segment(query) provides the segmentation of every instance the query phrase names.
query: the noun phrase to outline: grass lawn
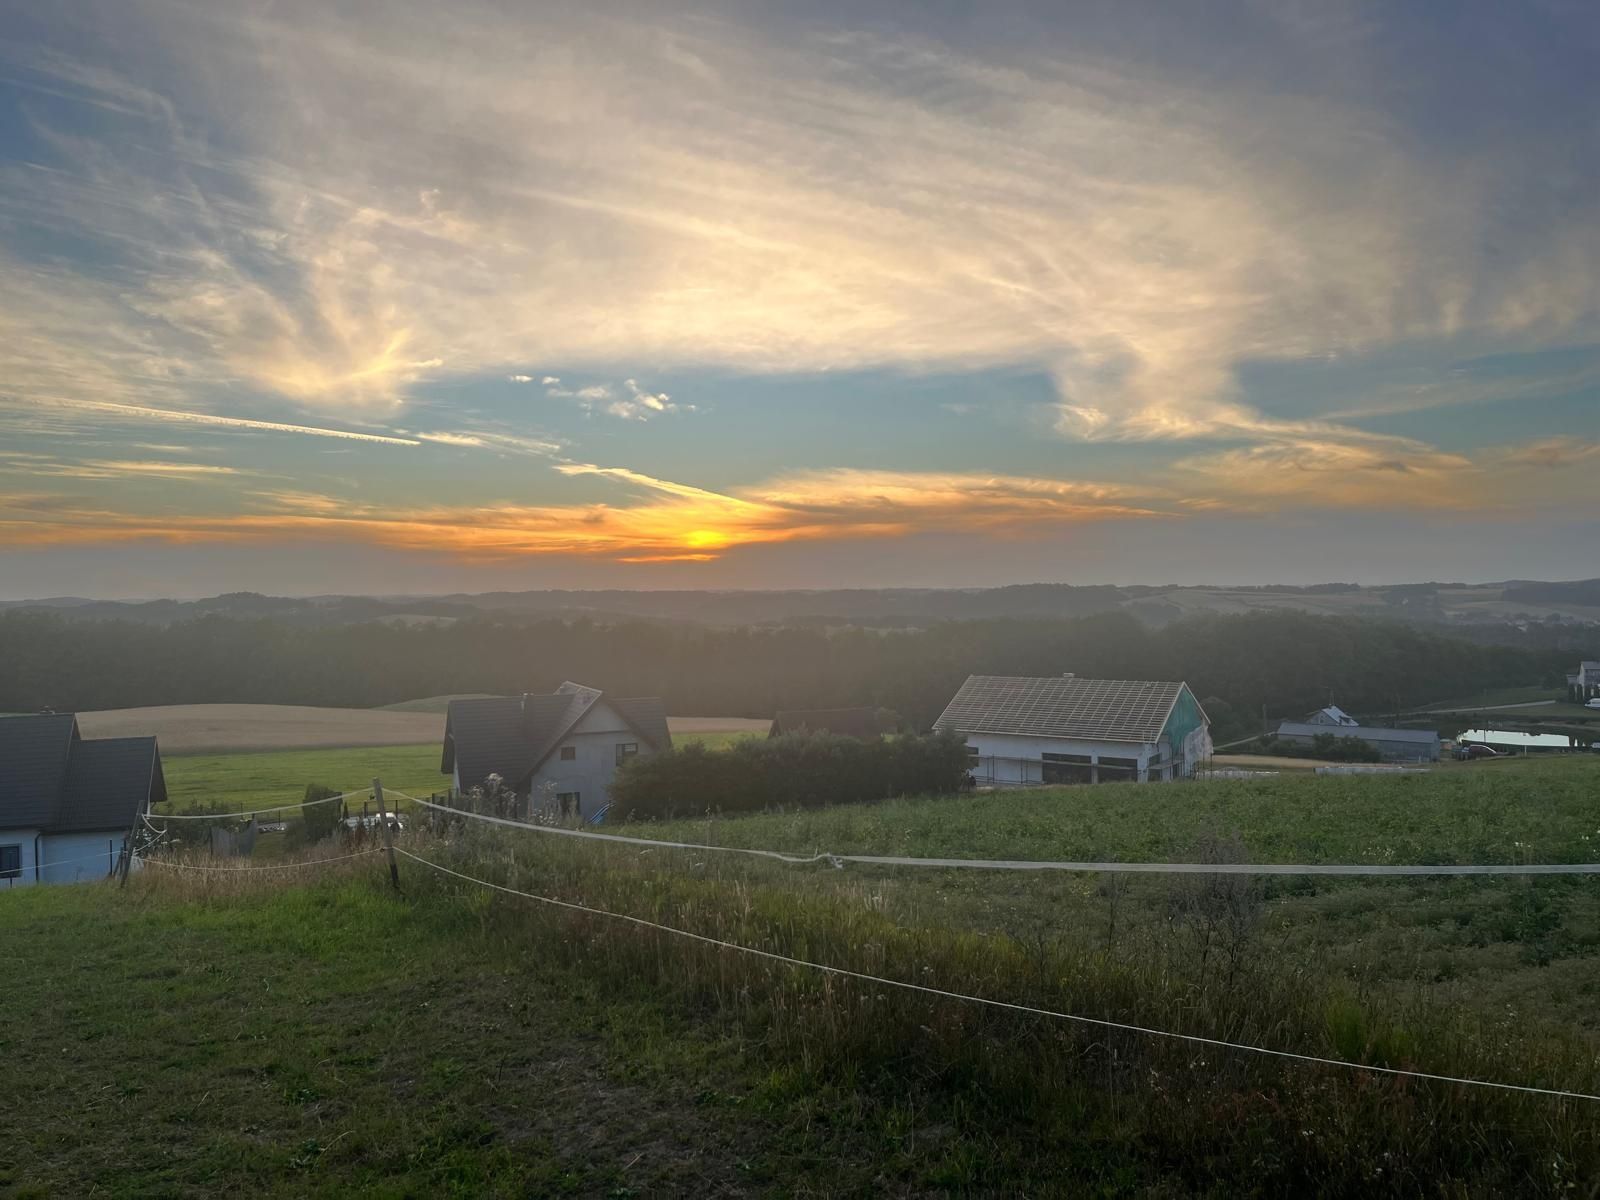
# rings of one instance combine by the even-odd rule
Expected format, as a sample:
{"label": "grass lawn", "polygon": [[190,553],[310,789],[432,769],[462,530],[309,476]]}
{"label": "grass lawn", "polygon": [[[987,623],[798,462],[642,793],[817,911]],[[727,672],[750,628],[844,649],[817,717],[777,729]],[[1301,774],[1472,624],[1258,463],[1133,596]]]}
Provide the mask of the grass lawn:
{"label": "grass lawn", "polygon": [[369,787],[373,777],[381,778],[388,787],[424,796],[445,786],[449,779],[439,773],[440,748],[437,742],[418,745],[322,750],[252,752],[217,755],[162,756],[171,812],[198,806],[218,806],[233,812],[296,803],[303,797],[307,784],[316,782],[343,792]]}
{"label": "grass lawn", "polygon": [[[13,1077],[39,1086],[0,1089],[0,1193],[47,1195],[598,1195],[1586,1195],[1600,1176],[1600,1105],[1499,1095],[1233,1054],[831,977],[484,890],[402,861],[403,896],[389,892],[377,857],[291,880],[144,871],[123,891],[91,884],[0,893],[0,941],[21,964],[0,993],[0,1045]],[[1600,879],[1385,880],[1110,877],[806,866],[590,843],[476,825],[447,835],[405,834],[412,850],[505,885],[869,973],[1042,1007],[1350,1060],[1600,1092]],[[629,828],[736,844],[957,856],[1406,861],[1596,860],[1600,759],[1486,763],[1481,771],[1041,790]]]}

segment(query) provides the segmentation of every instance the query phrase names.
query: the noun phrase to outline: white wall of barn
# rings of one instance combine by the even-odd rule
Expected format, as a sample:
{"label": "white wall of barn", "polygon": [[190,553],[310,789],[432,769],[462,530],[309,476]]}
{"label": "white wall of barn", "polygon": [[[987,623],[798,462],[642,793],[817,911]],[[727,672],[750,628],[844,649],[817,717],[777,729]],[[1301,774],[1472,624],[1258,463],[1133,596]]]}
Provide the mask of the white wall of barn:
{"label": "white wall of barn", "polygon": [[126,831],[112,831],[66,834],[42,833],[36,829],[0,830],[0,847],[15,846],[19,849],[20,869],[14,877],[0,879],[0,889],[44,883],[68,883],[104,879],[115,866]]}
{"label": "white wall of barn", "polygon": [[[1101,758],[1136,759],[1142,776],[1152,759],[1159,759],[1159,747],[1153,743],[1142,744],[987,733],[969,733],[964,739],[968,747],[978,750],[978,762],[974,773],[978,782],[1002,785],[1038,784],[1044,782],[1042,757],[1045,753],[1089,756],[1093,761]],[[1118,770],[1115,777],[1127,780],[1129,772]],[[1112,769],[1108,767],[1105,776],[1110,780]]]}
{"label": "white wall of barn", "polygon": [[104,879],[115,866],[126,830],[67,834],[46,834],[43,839],[42,864],[42,882],[65,883]]}

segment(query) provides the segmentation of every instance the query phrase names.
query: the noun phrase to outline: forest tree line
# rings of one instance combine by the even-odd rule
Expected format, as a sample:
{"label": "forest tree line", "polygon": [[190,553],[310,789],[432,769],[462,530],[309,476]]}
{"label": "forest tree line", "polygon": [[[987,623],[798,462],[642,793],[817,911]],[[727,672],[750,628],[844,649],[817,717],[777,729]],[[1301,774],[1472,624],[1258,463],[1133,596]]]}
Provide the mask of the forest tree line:
{"label": "forest tree line", "polygon": [[768,717],[780,709],[873,705],[893,709],[925,730],[969,673],[1186,680],[1207,705],[1220,734],[1259,722],[1263,707],[1272,718],[1309,711],[1332,700],[1355,714],[1378,714],[1506,686],[1560,685],[1571,651],[1477,644],[1404,624],[1286,612],[1201,617],[1155,629],[1119,612],[1064,619],[962,621],[896,632],[806,627],[722,628],[640,622],[466,620],[446,625],[407,626],[377,622],[323,629],[215,616],[161,626],[118,621],[70,621],[46,612],[0,613],[0,711],[91,710],[165,704],[233,702],[368,707],[445,693],[547,691],[569,678],[625,696],[661,696],[671,714]]}

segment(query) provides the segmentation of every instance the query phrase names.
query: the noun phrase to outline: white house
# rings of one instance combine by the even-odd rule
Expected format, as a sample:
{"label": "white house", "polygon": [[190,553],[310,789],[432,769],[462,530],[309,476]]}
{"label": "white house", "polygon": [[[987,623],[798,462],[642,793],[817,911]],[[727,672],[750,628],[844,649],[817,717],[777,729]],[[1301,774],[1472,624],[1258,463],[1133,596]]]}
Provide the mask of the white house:
{"label": "white house", "polygon": [[82,739],[73,713],[0,717],[0,888],[104,878],[115,867],[131,828],[152,804],[166,802],[166,788],[155,737]]}
{"label": "white house", "polygon": [[1307,717],[1304,723],[1322,726],[1335,726],[1349,728],[1358,726],[1359,722],[1336,706],[1330,704]]}
{"label": "white house", "polygon": [[1056,677],[970,676],[933,726],[936,730],[958,732],[966,739],[973,776],[979,784],[1008,785],[1134,781],[1167,781],[1190,776],[1211,751],[1208,718],[1185,682],[1091,680],[1067,675]]}
{"label": "white house", "polygon": [[553,693],[450,701],[440,771],[450,776],[456,793],[482,785],[490,775],[498,775],[506,788],[516,792],[521,809],[549,804],[563,813],[592,819],[610,803],[610,785],[618,767],[635,755],[649,755],[672,747],[662,700],[655,698],[614,698],[597,689],[566,681]]}

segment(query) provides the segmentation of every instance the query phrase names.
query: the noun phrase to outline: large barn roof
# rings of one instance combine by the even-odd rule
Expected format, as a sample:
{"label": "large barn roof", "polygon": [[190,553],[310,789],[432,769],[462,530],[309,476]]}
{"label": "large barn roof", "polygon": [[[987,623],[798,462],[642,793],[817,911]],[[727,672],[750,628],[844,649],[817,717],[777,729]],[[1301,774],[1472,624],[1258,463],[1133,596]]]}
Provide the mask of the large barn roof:
{"label": "large barn roof", "polygon": [[155,737],[84,739],[79,735],[74,713],[29,715],[0,718],[0,828],[31,828],[60,833],[127,829],[149,804],[166,801],[166,789]]}
{"label": "large barn roof", "polygon": [[1182,682],[1101,680],[1072,677],[1021,677],[970,675],[934,725],[935,730],[1145,743],[1157,741],[1184,686]]}

